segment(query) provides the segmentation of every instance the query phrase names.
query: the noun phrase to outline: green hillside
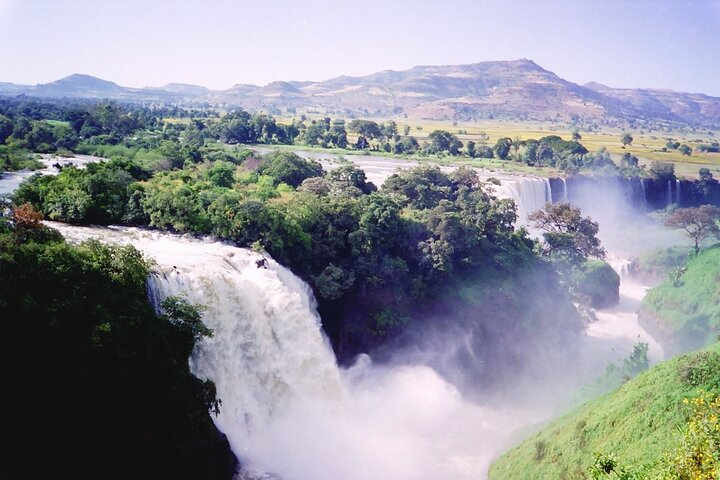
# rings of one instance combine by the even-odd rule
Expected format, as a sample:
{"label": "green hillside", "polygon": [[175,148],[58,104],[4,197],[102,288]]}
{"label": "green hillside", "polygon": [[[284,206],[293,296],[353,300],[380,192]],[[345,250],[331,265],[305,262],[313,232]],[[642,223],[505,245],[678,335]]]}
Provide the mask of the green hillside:
{"label": "green hillside", "polygon": [[703,347],[717,340],[720,329],[720,243],[704,250],[696,257],[689,260],[684,271],[676,269],[672,271],[664,283],[649,291],[643,302],[640,319],[646,327],[671,344],[671,350],[680,351],[688,351]]}
{"label": "green hillside", "polygon": [[[629,382],[616,391],[589,402],[551,424],[504,455],[492,465],[489,478],[493,480],[508,479],[556,480],[593,478],[590,472],[596,461],[595,453],[601,453],[617,460],[620,465],[630,466],[635,473],[627,476],[615,475],[594,477],[601,478],[652,479],[717,478],[718,444],[700,437],[695,427],[702,425],[707,426],[716,440],[718,435],[717,403],[709,403],[720,390],[720,344],[716,344],[706,350],[674,358],[658,365]],[[708,462],[713,461],[707,476],[683,476],[682,463],[699,461],[699,465],[706,468],[698,454],[704,452]],[[698,413],[703,417],[701,422],[689,422],[697,405],[712,406],[712,410]],[[695,448],[697,442],[702,443],[702,447]]]}

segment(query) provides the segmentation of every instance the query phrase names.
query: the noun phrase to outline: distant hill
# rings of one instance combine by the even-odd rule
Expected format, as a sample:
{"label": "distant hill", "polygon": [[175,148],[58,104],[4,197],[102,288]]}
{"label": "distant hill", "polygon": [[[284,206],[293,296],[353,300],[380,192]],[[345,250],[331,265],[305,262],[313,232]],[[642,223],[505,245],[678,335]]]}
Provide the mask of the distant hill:
{"label": "distant hill", "polygon": [[163,90],[172,93],[195,96],[201,96],[206,95],[210,93],[210,91],[207,87],[188,84],[178,83],[169,83],[164,86],[159,88],[159,90]]}
{"label": "distant hill", "polygon": [[48,97],[109,97],[122,94],[125,89],[115,83],[87,75],[79,74],[74,74],[62,79],[49,83],[36,86],[32,93],[37,96]]}
{"label": "distant hill", "polygon": [[313,109],[321,112],[359,116],[389,116],[406,115],[410,118],[440,120],[464,120],[498,118],[539,121],[578,120],[606,125],[620,125],[641,121],[668,122],[720,128],[720,98],[699,94],[647,89],[616,89],[592,82],[582,86],[565,80],[527,59],[509,61],[490,61],[466,65],[420,66],[402,71],[388,70],[361,77],[343,76],[319,82],[298,82],[276,81],[262,87],[240,83],[226,90],[212,91],[200,86],[172,83],[162,87],[135,89],[85,75],[72,75],[52,83],[30,86],[0,83],[0,95],[16,95],[23,94],[44,97],[104,98],[130,101],[201,102],[238,106],[251,110]]}

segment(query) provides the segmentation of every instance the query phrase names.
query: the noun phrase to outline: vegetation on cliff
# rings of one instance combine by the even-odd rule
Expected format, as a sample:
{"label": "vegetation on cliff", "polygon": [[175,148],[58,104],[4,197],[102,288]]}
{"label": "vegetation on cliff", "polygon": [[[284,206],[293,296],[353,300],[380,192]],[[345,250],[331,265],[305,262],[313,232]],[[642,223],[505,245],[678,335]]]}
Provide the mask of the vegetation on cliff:
{"label": "vegetation on cliff", "polygon": [[168,304],[167,315],[157,316],[146,299],[147,262],[132,247],[109,247],[93,241],[77,246],[68,245],[57,232],[42,226],[37,212],[27,205],[17,208],[11,220],[0,218],[0,315],[6,341],[0,354],[0,361],[7,367],[3,377],[4,393],[0,398],[0,477],[11,479],[45,478],[50,474],[65,478],[192,478],[231,479],[237,463],[224,436],[214,427],[210,413],[218,408],[213,383],[199,380],[189,372],[188,358],[199,335],[210,334],[202,328],[197,310],[177,299]]}
{"label": "vegetation on cliff", "polygon": [[715,478],[720,471],[720,444],[718,434],[720,379],[720,345],[716,344],[707,350],[677,357],[656,366],[612,392],[589,402],[550,424],[498,459],[490,469],[490,479],[520,479],[549,480],[582,478],[665,479]]}
{"label": "vegetation on cliff", "polygon": [[717,340],[720,329],[720,282],[718,278],[720,271],[720,244],[716,244],[691,257],[684,266],[676,267],[662,284],[650,290],[642,302],[641,320],[651,328],[659,328],[664,336],[672,344],[674,351],[687,351],[699,348]]}

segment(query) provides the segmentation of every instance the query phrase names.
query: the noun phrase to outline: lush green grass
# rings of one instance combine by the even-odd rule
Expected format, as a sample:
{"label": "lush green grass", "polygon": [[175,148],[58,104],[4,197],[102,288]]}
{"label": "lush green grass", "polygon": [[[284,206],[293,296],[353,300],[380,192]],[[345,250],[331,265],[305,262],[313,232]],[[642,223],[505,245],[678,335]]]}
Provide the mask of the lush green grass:
{"label": "lush green grass", "polygon": [[682,267],[687,261],[690,251],[690,247],[672,247],[652,252],[639,257],[635,263],[638,274],[655,278],[662,278],[678,267]]}
{"label": "lush green grass", "polygon": [[667,361],[640,375],[617,390],[587,403],[554,422],[504,455],[492,465],[489,478],[493,480],[506,479],[558,480],[590,478],[589,471],[594,462],[594,453],[615,454],[622,465],[650,465],[650,470],[662,468],[651,466],[675,451],[678,429],[686,425],[691,411],[683,400],[700,395],[701,391],[716,393],[720,390],[720,344],[715,344],[706,351],[693,353]]}
{"label": "lush green grass", "polygon": [[53,120],[48,119],[44,120],[44,122],[52,126],[59,127],[70,127],[70,122],[66,121],[58,120]]}
{"label": "lush green grass", "polygon": [[687,269],[680,277],[671,276],[662,284],[649,292],[643,302],[643,307],[671,327],[679,347],[688,349],[705,345],[716,340],[720,329],[720,243],[699,252],[698,256],[688,261],[686,265]]}
{"label": "lush green grass", "polygon": [[150,150],[139,147],[128,147],[124,145],[115,145],[103,144],[95,145],[87,143],[81,143],[76,149],[77,153],[97,156],[110,159],[117,158],[137,161],[137,162],[146,167],[150,167],[154,165],[165,156],[154,150]]}

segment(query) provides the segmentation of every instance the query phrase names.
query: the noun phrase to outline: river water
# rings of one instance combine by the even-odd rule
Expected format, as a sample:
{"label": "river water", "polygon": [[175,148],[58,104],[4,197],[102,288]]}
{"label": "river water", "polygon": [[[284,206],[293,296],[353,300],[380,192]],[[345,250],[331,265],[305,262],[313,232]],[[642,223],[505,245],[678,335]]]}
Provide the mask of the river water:
{"label": "river water", "polygon": [[100,161],[106,161],[104,158],[87,155],[76,155],[72,157],[61,157],[50,154],[40,154],[39,161],[43,164],[43,168],[34,171],[24,170],[13,172],[5,172],[0,175],[0,195],[8,195],[15,191],[24,180],[35,174],[48,175],[56,175],[59,170],[52,165],[59,164],[64,166],[72,165],[78,168],[84,168],[87,164]]}

